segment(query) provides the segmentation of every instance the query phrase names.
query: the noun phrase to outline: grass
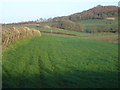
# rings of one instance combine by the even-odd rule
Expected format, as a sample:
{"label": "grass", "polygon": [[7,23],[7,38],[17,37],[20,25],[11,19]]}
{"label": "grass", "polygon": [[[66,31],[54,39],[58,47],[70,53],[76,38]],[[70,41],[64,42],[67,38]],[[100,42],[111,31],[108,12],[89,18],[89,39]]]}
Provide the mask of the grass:
{"label": "grass", "polygon": [[23,40],[20,40],[15,43],[11,45],[5,50],[3,52],[3,88],[7,87],[11,87],[16,88],[16,87],[31,88],[57,88],[55,87],[64,88],[79,88],[77,87],[84,88],[88,88],[86,87],[92,88],[99,87],[108,88],[113,88],[118,87],[118,71],[119,73],[118,66],[118,44],[116,43],[98,42],[93,40],[85,39],[78,37],[65,36],[61,35],[45,34],[43,33],[41,37],[27,38]]}
{"label": "grass", "polygon": [[41,31],[48,31],[52,32],[50,31],[55,32],[60,32],[70,34],[74,34],[78,36],[79,37],[84,38],[82,39],[87,38],[95,40],[94,39],[101,41],[114,42],[118,42],[118,33],[112,33],[106,32],[108,33],[104,32],[102,32],[96,33],[98,32],[94,33],[90,33],[92,34],[87,33],[79,32],[72,31],[59,29],[55,29],[43,28],[45,29],[34,26],[30,26],[30,25],[27,27],[31,27]]}
{"label": "grass", "polygon": [[[104,32],[106,33],[103,32],[99,33],[101,32],[97,33],[98,32],[94,33],[90,33],[92,34],[87,33],[79,32],[72,31],[59,29],[54,29],[44,28],[40,28],[33,25],[28,25],[29,28],[34,28],[40,31],[48,31],[52,32],[50,31],[55,32],[60,32],[65,33],[69,34],[67,33],[72,34],[74,34],[80,37],[84,38],[89,37],[95,39],[93,38],[103,40],[109,40],[113,41],[118,39],[118,33],[111,33],[107,32],[109,33]],[[103,19],[103,21],[104,21],[104,20]],[[102,22],[102,21],[101,20],[101,22]]]}
{"label": "grass", "polygon": [[26,26],[30,28],[34,28],[40,31],[48,31],[52,32],[50,31],[55,32],[59,32],[72,34],[81,35],[85,35],[85,33],[82,33],[81,31],[81,33],[73,31],[66,30],[60,29],[54,29],[50,28],[52,29],[48,28],[42,28],[38,27],[35,25],[7,25],[2,27],[11,27],[12,26],[17,27],[22,26]]}
{"label": "grass", "polygon": [[90,20],[86,20],[76,21],[82,24],[111,24],[109,23],[114,24],[112,23],[117,24],[118,20],[107,20],[101,19],[103,20],[99,19],[88,19]]}
{"label": "grass", "polygon": [[[107,20],[93,19],[88,19],[90,20],[87,20],[75,21],[79,23],[83,26],[83,29],[84,31],[88,30],[97,29],[95,30],[103,31],[103,29],[110,31],[112,27],[112,30],[116,30],[118,26],[118,20]],[[98,27],[99,27],[99,28],[98,29]],[[102,27],[102,28],[101,29],[101,27]],[[90,28],[91,28],[92,29],[90,29]]]}
{"label": "grass", "polygon": [[[116,42],[114,43],[118,42],[118,37],[119,39],[118,34],[120,33],[114,33],[104,32],[100,32],[96,33],[98,32],[90,33],[78,32],[66,30],[58,29],[43,28],[40,28],[35,25],[14,25],[15,27],[20,26],[26,26],[30,28],[35,28],[36,30],[43,31],[47,31],[52,32],[50,31],[55,32],[60,32],[70,34],[74,34],[78,36],[79,37],[83,38],[84,40],[84,38],[93,39],[94,40],[95,39],[99,41]],[[100,25],[103,21],[103,23],[106,21],[107,23],[108,21],[108,20],[92,20],[94,21],[90,20],[83,20],[85,21],[81,21],[81,23],[86,25],[85,29],[86,28],[90,28],[92,24],[93,25],[96,23],[101,22]],[[7,25],[6,27],[11,27],[11,25]],[[109,22],[116,22],[114,21],[110,21]],[[89,23],[92,22],[91,24]],[[87,25],[88,22],[88,27]]]}

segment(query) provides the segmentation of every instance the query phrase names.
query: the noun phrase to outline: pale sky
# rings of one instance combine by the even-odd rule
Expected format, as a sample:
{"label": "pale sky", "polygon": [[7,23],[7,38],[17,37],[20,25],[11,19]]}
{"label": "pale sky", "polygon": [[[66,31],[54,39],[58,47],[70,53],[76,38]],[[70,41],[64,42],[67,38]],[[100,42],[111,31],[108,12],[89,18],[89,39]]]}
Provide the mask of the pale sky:
{"label": "pale sky", "polygon": [[0,23],[7,23],[18,22],[31,20],[35,20],[41,18],[47,18],[61,16],[66,16],[74,13],[81,12],[88,9],[92,8],[98,5],[109,6],[107,5],[118,6],[118,1],[120,0],[0,0]]}

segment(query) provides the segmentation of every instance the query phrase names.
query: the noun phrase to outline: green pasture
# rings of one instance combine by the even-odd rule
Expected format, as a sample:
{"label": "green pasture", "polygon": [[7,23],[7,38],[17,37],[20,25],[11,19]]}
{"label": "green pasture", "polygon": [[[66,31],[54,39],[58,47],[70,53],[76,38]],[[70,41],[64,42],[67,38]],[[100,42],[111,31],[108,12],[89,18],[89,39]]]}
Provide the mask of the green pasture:
{"label": "green pasture", "polygon": [[119,70],[118,65],[118,43],[98,42],[93,40],[87,39],[85,39],[81,37],[77,37],[60,35],[52,34],[44,34],[43,32],[41,37],[39,37],[27,38],[23,40],[19,40],[15,43],[11,44],[10,46],[3,50],[2,70],[3,74],[2,73],[3,79],[3,88],[11,88],[9,87],[16,88],[68,88],[96,88],[100,87],[105,88],[113,88],[118,87],[118,74]]}

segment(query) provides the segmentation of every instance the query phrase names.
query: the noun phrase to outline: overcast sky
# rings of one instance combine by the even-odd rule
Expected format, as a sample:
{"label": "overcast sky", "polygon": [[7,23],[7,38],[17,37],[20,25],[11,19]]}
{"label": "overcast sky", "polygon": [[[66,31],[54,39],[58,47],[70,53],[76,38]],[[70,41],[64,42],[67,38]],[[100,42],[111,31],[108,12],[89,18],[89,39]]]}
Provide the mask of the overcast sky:
{"label": "overcast sky", "polygon": [[81,12],[90,8],[92,8],[98,5],[109,6],[107,5],[118,6],[118,1],[120,0],[0,0],[0,23],[7,23],[18,22],[31,20],[35,20],[41,18],[47,18],[59,16],[64,16],[79,12]]}

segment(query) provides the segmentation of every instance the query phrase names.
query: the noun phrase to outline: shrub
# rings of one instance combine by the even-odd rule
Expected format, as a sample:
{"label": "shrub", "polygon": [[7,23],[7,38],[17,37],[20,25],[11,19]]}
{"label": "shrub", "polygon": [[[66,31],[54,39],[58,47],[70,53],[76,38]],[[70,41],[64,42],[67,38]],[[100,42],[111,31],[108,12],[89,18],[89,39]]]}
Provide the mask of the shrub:
{"label": "shrub", "polygon": [[73,22],[69,20],[58,20],[60,21],[55,21],[51,26],[51,27],[63,29],[75,31],[79,31],[78,32],[82,31],[82,28],[80,24],[79,23]]}
{"label": "shrub", "polygon": [[2,28],[2,43],[3,47],[7,46],[12,43],[16,41],[17,40],[22,39],[27,37],[36,36],[40,36],[41,35],[40,31],[36,30],[32,28],[31,29],[27,27],[6,27]]}

